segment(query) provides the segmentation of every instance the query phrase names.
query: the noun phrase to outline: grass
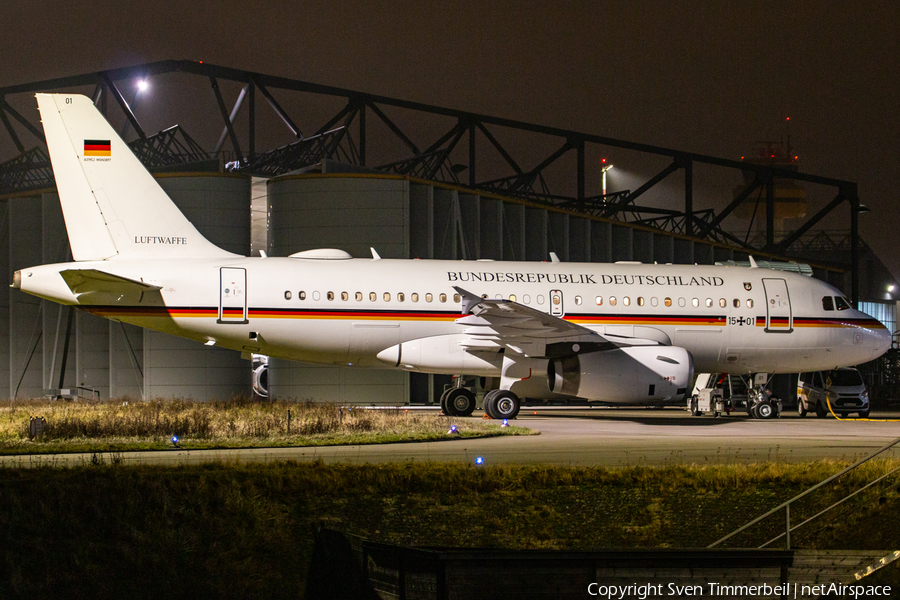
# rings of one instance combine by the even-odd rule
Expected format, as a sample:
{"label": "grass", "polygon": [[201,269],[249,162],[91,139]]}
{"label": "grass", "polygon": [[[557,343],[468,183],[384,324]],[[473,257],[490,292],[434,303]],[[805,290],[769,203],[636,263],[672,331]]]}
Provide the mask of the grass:
{"label": "grass", "polygon": [[[177,436],[181,447],[191,449],[362,444],[447,439],[450,420],[431,411],[411,411],[400,409],[379,410],[323,404],[256,401],[239,398],[223,402],[201,402],[179,399],[174,400],[130,401],[126,400],[69,402],[41,400],[16,401],[0,405],[0,454],[144,450],[170,448],[172,436]],[[458,438],[531,434],[535,432],[519,427],[502,427],[496,422],[467,419],[453,419],[459,430]],[[48,424],[42,438],[29,438],[31,417],[43,417]]]}
{"label": "grass", "polygon": [[[448,464],[328,466],[321,463],[213,464],[172,468],[107,464],[74,468],[0,469],[0,597],[129,597],[294,598],[302,595],[313,544],[312,531],[318,523],[378,541],[410,545],[561,549],[633,547],[702,547],[844,467],[846,463],[824,461],[797,465],[770,463],[752,465],[635,467],[613,469],[528,466],[479,467]],[[866,491],[824,518],[793,533],[794,546],[824,549],[896,550],[900,539],[900,486],[895,475]],[[791,509],[796,523],[899,464],[895,461],[874,461],[821,489]],[[729,543],[733,547],[754,547],[778,533],[784,525],[781,513]],[[900,585],[900,570],[895,563],[877,576],[884,583]]]}

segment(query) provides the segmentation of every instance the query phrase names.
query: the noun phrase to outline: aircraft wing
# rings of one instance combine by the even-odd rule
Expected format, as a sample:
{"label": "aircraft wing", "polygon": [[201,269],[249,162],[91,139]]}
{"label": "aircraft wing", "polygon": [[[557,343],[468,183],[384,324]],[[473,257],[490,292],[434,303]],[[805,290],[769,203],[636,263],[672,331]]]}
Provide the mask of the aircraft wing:
{"label": "aircraft wing", "polygon": [[80,297],[97,294],[128,295],[160,290],[161,286],[154,285],[94,269],[69,269],[59,272],[71,291]]}
{"label": "aircraft wing", "polygon": [[549,357],[564,356],[592,351],[609,350],[625,346],[646,345],[660,345],[656,340],[600,334],[590,329],[509,300],[483,298],[459,287],[453,287],[461,295],[464,316],[455,322],[463,326],[467,338],[462,344],[469,351],[496,351],[502,348],[508,348],[525,356],[538,357]]}

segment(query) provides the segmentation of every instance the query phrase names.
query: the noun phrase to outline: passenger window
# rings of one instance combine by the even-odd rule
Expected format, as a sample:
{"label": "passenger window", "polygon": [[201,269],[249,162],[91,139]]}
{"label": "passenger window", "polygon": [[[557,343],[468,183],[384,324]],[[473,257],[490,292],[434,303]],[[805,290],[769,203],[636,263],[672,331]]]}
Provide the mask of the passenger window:
{"label": "passenger window", "polygon": [[349,295],[348,292],[345,291],[341,293],[341,297],[342,301],[346,301],[349,299]]}
{"label": "passenger window", "polygon": [[623,303],[625,306],[629,306],[630,304],[630,297],[627,296],[623,298]]}
{"label": "passenger window", "polygon": [[711,308],[713,305],[713,301],[711,298],[707,298],[706,301],[706,306],[707,308]]}
{"label": "passenger window", "polygon": [[375,302],[377,299],[377,294],[374,292],[370,292],[369,295],[369,299],[371,302]]}
{"label": "passenger window", "polygon": [[679,307],[685,307],[686,303],[686,302],[685,298],[681,297],[679,298],[678,299],[678,303]]}
{"label": "passenger window", "polygon": [[651,306],[656,307],[658,306],[658,298],[656,297],[651,297],[650,301],[651,305]]}
{"label": "passenger window", "polygon": [[397,298],[398,302],[404,302],[405,298],[404,292],[403,294],[402,292],[397,294]]}
{"label": "passenger window", "polygon": [[433,299],[433,295],[430,293],[426,293],[425,297],[425,301],[430,303]]}
{"label": "passenger window", "polygon": [[391,294],[386,292],[383,294],[383,298],[385,302],[390,302],[391,296]]}
{"label": "passenger window", "polygon": [[738,299],[734,299],[733,302],[734,307],[736,308],[740,308],[741,304],[740,300]]}
{"label": "passenger window", "polygon": [[637,305],[640,306],[644,306],[644,298],[642,297],[638,297],[637,300]]}
{"label": "passenger window", "polygon": [[823,309],[826,311],[834,311],[834,305],[833,298],[829,296],[826,296],[822,298]]}
{"label": "passenger window", "polygon": [[316,290],[312,294],[312,299],[317,302],[320,300],[320,292]]}
{"label": "passenger window", "polygon": [[603,304],[603,300],[601,296],[597,296],[595,299],[595,302],[597,306],[602,306]]}
{"label": "passenger window", "polygon": [[447,297],[446,293],[442,293],[439,295],[439,299],[441,303],[445,303],[447,299]]}
{"label": "passenger window", "polygon": [[411,301],[414,302],[418,302],[419,298],[419,294],[417,293],[412,293],[411,296]]}
{"label": "passenger window", "polygon": [[299,300],[306,300],[306,292],[304,291],[300,291],[299,294]]}
{"label": "passenger window", "polygon": [[850,303],[844,298],[839,296],[835,298],[835,304],[838,311],[846,310],[851,308]]}
{"label": "passenger window", "polygon": [[292,294],[290,291],[286,291],[285,290],[284,295],[285,300],[290,300],[292,296]]}
{"label": "passenger window", "polygon": [[[455,293],[453,297],[453,302],[456,303],[460,303],[461,301],[461,296],[459,293]],[[511,300],[515,301],[515,298],[511,296]]]}
{"label": "passenger window", "polygon": [[672,305],[672,299],[668,297],[666,297],[664,301],[664,305],[667,307],[671,307]]}
{"label": "passenger window", "polygon": [[531,302],[531,300],[530,295],[527,294],[523,296],[523,302],[526,304],[530,304]]}
{"label": "passenger window", "polygon": [[358,292],[360,291],[356,292],[355,297],[356,301],[361,301],[363,300],[363,296],[362,292]]}
{"label": "passenger window", "polygon": [[727,306],[727,300],[723,298],[721,298],[719,302],[720,307],[722,308],[726,308]]}
{"label": "passenger window", "polygon": [[515,302],[517,301],[517,296],[514,294],[510,294],[509,299],[510,301]]}
{"label": "passenger window", "polygon": [[753,300],[751,299],[749,299],[746,301],[748,309],[749,308],[753,308],[754,304]]}
{"label": "passenger window", "polygon": [[335,296],[334,293],[335,292],[330,291],[328,292],[327,293],[327,300],[329,301],[333,301]]}
{"label": "passenger window", "polygon": [[557,295],[556,295],[552,297],[552,303],[555,305],[559,305],[561,301],[561,298]]}
{"label": "passenger window", "polygon": [[581,305],[583,301],[581,296],[580,295],[576,295],[574,299],[576,305]]}
{"label": "passenger window", "polygon": [[697,307],[699,307],[699,299],[697,298],[693,298],[692,301],[692,306],[696,308]]}
{"label": "passenger window", "polygon": [[611,306],[615,306],[617,302],[617,300],[615,296],[611,296],[610,298],[609,296],[609,303]]}

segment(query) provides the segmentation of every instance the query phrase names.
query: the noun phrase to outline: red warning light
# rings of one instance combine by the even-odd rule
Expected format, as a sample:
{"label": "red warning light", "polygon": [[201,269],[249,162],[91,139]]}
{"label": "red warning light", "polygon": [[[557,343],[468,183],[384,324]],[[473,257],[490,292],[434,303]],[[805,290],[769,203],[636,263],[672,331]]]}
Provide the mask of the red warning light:
{"label": "red warning light", "polygon": [[603,158],[602,160],[601,158],[601,163],[605,164],[607,161],[607,159]]}
{"label": "red warning light", "polygon": [[790,119],[790,117],[786,117],[786,120],[789,121]]}
{"label": "red warning light", "polygon": [[798,160],[799,157],[798,156],[794,156],[794,160]]}

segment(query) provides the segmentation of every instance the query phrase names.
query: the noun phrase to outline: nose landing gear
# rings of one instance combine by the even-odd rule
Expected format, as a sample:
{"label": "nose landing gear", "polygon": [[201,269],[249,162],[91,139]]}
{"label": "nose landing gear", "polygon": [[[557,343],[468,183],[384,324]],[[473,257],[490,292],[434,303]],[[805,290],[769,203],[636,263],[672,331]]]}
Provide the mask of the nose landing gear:
{"label": "nose landing gear", "polygon": [[782,408],[782,404],[780,399],[771,395],[771,391],[765,388],[771,375],[764,373],[758,373],[752,376],[753,385],[748,387],[748,393],[747,410],[751,417],[759,419],[767,419],[780,417]]}

